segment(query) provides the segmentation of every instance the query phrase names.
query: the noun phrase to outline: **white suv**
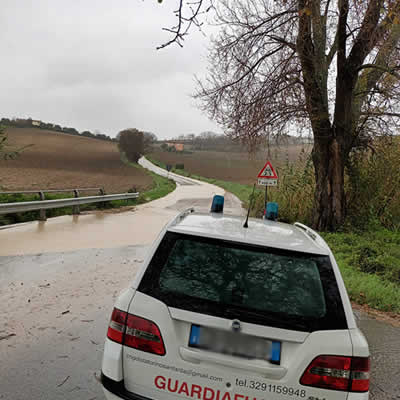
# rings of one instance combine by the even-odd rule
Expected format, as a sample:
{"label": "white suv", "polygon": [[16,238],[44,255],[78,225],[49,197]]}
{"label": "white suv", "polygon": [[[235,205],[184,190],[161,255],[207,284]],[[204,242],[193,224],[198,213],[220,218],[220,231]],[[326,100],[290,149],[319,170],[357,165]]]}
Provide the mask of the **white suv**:
{"label": "white suv", "polygon": [[202,214],[189,210],[182,213],[165,227],[151,249],[148,258],[132,284],[118,299],[113,310],[105,344],[102,368],[102,383],[107,399],[150,400],[280,400],[356,400],[369,399],[369,351],[367,342],[356,325],[350,302],[337,265],[330,249],[318,234],[302,224],[289,225],[268,220],[250,219],[247,228],[243,226],[243,218],[216,213]]}

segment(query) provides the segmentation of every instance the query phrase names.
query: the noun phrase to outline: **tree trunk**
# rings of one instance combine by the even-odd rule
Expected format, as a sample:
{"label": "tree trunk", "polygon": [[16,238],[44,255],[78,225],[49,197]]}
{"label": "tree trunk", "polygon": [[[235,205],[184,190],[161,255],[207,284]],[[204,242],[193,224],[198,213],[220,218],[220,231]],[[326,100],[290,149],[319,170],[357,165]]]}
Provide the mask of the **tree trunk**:
{"label": "tree trunk", "polygon": [[315,135],[314,146],[312,156],[315,170],[316,186],[314,204],[313,227],[320,231],[335,231],[339,226],[343,224],[345,216],[344,172],[346,156],[344,146],[332,135],[322,135],[324,136]]}

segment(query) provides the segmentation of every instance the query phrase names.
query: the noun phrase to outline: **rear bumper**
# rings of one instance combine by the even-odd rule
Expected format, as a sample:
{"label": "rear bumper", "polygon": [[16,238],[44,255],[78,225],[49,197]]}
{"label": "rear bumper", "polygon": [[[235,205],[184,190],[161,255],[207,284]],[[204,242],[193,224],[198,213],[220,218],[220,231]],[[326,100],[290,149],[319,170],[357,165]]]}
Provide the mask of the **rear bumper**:
{"label": "rear bumper", "polygon": [[123,380],[118,382],[108,377],[101,372],[101,380],[107,400],[117,400],[121,399],[126,400],[153,400],[146,397],[130,392],[125,389],[124,382]]}

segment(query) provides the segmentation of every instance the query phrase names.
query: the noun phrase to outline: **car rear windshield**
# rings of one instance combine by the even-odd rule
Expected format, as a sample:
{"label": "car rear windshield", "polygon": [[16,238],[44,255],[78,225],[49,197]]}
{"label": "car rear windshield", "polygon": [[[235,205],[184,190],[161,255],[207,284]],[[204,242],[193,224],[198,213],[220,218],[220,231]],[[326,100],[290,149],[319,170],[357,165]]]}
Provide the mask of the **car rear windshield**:
{"label": "car rear windshield", "polygon": [[139,287],[139,291],[159,299],[169,306],[231,319],[237,318],[243,321],[288,329],[307,331],[334,329],[343,329],[347,327],[342,304],[329,257],[257,246],[253,246],[225,241],[168,232],[154,255]]}

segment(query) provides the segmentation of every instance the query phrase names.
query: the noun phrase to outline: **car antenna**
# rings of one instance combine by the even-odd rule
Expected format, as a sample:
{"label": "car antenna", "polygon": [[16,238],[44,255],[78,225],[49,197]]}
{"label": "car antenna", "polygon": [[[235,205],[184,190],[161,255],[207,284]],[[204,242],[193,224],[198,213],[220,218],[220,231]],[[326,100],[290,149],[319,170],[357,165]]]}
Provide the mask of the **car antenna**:
{"label": "car antenna", "polygon": [[250,202],[247,214],[246,220],[243,226],[244,228],[248,228],[248,222],[249,216],[252,206],[254,197],[254,193],[256,184],[254,184]]}

